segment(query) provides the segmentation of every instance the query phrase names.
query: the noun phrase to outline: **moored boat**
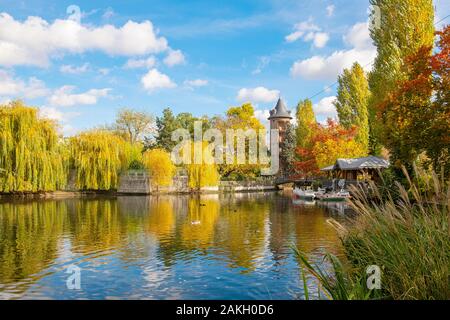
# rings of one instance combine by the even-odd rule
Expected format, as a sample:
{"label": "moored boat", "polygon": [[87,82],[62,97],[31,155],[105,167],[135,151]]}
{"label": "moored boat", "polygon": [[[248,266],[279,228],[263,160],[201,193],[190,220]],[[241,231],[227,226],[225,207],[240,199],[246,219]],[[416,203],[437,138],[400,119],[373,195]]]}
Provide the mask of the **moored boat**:
{"label": "moored boat", "polygon": [[351,198],[350,192],[342,190],[340,192],[328,193],[320,194],[316,194],[316,198],[321,201],[334,202],[341,202],[346,201],[346,200]]}
{"label": "moored boat", "polygon": [[305,200],[309,200],[311,201],[315,199],[315,195],[314,191],[310,190],[305,190],[297,188],[296,187],[293,191],[294,195],[295,195],[299,198]]}

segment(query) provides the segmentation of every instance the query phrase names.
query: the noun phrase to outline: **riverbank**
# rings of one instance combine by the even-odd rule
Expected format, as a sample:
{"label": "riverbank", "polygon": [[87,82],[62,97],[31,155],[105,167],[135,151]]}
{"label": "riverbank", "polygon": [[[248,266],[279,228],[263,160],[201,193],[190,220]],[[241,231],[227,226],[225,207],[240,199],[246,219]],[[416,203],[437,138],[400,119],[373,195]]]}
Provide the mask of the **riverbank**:
{"label": "riverbank", "polygon": [[108,191],[94,190],[88,191],[76,190],[74,183],[69,184],[66,190],[62,190],[50,192],[28,193],[20,193],[0,194],[0,200],[11,200],[20,199],[28,200],[51,199],[63,199],[102,196],[139,196],[158,195],[209,194],[246,193],[253,193],[273,191],[278,190],[270,179],[264,182],[258,181],[221,181],[217,187],[206,187],[199,189],[193,189],[188,187],[187,177],[183,176],[175,177],[171,186],[164,187],[154,186],[150,178],[145,174],[128,173],[120,178],[119,189]]}

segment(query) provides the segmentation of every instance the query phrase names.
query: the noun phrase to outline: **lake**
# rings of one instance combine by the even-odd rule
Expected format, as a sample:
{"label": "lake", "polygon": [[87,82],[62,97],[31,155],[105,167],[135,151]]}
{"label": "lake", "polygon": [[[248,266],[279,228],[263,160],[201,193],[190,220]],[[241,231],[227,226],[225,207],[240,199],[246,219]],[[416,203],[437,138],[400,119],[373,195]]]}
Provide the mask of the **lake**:
{"label": "lake", "polygon": [[[291,194],[267,193],[191,196],[138,196],[104,197],[0,203],[0,299],[269,299],[301,299],[303,294],[299,265],[291,247],[296,246],[309,255],[312,261],[320,263],[325,252],[341,255],[341,246],[335,230],[325,221],[330,218],[343,219],[340,211],[293,201]],[[68,280],[74,273],[74,267],[79,269],[80,290],[67,287]]]}

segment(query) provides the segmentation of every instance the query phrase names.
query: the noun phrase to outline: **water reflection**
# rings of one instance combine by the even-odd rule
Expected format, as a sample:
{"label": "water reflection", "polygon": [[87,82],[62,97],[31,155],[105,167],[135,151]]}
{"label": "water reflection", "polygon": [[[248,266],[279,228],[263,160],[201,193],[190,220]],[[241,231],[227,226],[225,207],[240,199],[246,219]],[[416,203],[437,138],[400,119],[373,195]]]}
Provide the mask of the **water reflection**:
{"label": "water reflection", "polygon": [[[17,203],[0,203],[0,298],[50,298],[63,299],[88,298],[215,299],[269,299],[292,298],[291,292],[302,293],[297,262],[292,253],[292,246],[295,245],[318,261],[324,250],[337,254],[341,252],[336,232],[325,221],[330,217],[326,209],[311,205],[294,203],[289,195],[266,193],[233,195],[134,197],[79,199]],[[82,291],[67,290],[65,284],[66,277],[65,270],[69,264],[76,264],[82,268]]]}

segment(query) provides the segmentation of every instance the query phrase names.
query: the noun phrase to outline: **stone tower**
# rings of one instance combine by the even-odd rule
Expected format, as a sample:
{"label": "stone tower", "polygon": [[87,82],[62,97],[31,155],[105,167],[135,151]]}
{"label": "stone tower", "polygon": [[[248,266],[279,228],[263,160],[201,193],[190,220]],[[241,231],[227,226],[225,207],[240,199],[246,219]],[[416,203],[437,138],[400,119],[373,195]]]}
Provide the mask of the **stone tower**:
{"label": "stone tower", "polygon": [[[270,130],[279,129],[279,135],[280,155],[282,151],[282,143],[286,136],[287,127],[291,120],[293,119],[291,115],[291,111],[288,110],[283,100],[279,97],[276,107],[270,111],[270,116],[268,119],[270,122]],[[286,166],[287,165],[280,160],[280,173],[283,173]]]}
{"label": "stone tower", "polygon": [[[292,119],[291,112],[287,109],[283,100],[279,97],[276,107],[270,111],[270,116],[268,119],[270,122],[270,130],[276,129],[280,130],[279,131],[279,140],[280,144],[285,140],[287,126]],[[280,151],[281,153],[281,148]]]}

